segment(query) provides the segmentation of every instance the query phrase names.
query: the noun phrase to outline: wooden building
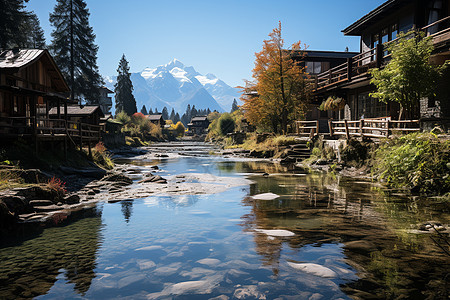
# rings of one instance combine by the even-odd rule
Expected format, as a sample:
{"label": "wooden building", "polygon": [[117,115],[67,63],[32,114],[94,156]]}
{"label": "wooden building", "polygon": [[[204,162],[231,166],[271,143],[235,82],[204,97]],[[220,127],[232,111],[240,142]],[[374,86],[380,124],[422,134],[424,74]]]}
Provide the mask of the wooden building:
{"label": "wooden building", "polygon": [[197,116],[192,118],[190,123],[188,125],[187,123],[189,133],[200,135],[202,134],[206,134],[210,123],[206,116]]}
{"label": "wooden building", "polygon": [[[78,122],[94,125],[100,125],[101,119],[105,117],[104,113],[99,106],[87,106],[71,105],[67,107],[67,119],[74,123],[80,123]],[[49,118],[58,118],[58,108],[54,106],[49,112]],[[61,107],[60,110],[64,110]]]}
{"label": "wooden building", "polygon": [[163,117],[162,118],[162,114],[150,114],[152,115],[148,115],[149,120],[154,124],[160,126],[162,128],[164,128],[164,126],[166,123]]}
{"label": "wooden building", "polygon": [[99,90],[100,97],[98,103],[105,116],[111,114],[112,102],[112,97],[108,95],[113,93],[115,93],[103,85]]}
{"label": "wooden building", "polygon": [[64,115],[64,105],[67,105],[67,96],[70,90],[62,74],[47,50],[25,49],[15,49],[0,51],[0,138],[13,137],[17,135],[31,135],[34,128],[38,127],[39,125],[43,126],[42,120],[48,119],[48,114],[52,106],[60,107],[63,103],[63,109],[58,110],[58,118]]}
{"label": "wooden building", "polygon": [[[389,42],[395,40],[400,32],[405,32],[413,28],[424,31],[426,35],[431,36],[435,49],[430,63],[441,64],[446,60],[450,59],[450,20],[449,16],[450,8],[450,0],[389,0],[384,3],[343,30],[345,36],[360,36],[360,53],[352,57],[345,63],[317,75],[315,81],[313,90],[316,99],[323,100],[330,96],[337,96],[345,98],[346,104],[340,115],[341,119],[352,120],[357,120],[361,118],[388,117],[397,118],[399,114],[399,104],[392,102],[386,104],[370,97],[369,94],[376,88],[370,84],[370,76],[367,71],[371,68],[384,66],[390,60],[386,47]],[[447,117],[443,107],[448,106],[450,101],[448,94],[439,95],[434,99],[423,99],[421,103],[421,115],[424,119],[428,117],[443,118]]]}

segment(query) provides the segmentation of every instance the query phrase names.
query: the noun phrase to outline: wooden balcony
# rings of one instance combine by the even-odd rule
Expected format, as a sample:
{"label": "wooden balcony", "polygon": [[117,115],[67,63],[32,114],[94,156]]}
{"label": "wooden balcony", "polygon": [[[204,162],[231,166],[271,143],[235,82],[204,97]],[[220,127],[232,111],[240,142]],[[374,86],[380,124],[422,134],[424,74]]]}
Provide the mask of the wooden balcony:
{"label": "wooden balcony", "polygon": [[[317,75],[311,75],[309,81],[311,86],[310,89],[313,93],[319,93],[343,86],[357,81],[369,79],[368,70],[374,68],[381,68],[390,60],[390,54],[385,50],[389,44],[397,40],[393,40],[384,44],[379,44],[374,48],[356,55],[354,57],[347,59],[347,62],[321,73]],[[433,27],[438,26],[442,29],[432,34],[427,35],[432,37],[433,44],[437,50],[440,45],[444,45],[450,41],[450,16],[448,16],[422,28],[421,31],[427,32]]]}
{"label": "wooden balcony", "polygon": [[93,144],[99,142],[101,138],[102,127],[101,126],[77,122],[67,121],[63,119],[53,119],[33,117],[2,117],[0,120],[0,139],[12,139],[20,137],[25,138],[32,138],[36,141],[65,141],[66,139],[70,141],[75,145],[79,145],[80,147],[84,144]]}

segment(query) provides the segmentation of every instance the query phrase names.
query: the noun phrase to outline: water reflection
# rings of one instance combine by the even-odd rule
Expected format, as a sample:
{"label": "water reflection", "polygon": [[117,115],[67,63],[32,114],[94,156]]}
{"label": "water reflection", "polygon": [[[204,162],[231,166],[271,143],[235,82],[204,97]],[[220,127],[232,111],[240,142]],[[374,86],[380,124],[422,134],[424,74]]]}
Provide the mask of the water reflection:
{"label": "water reflection", "polygon": [[126,223],[129,223],[133,210],[133,200],[125,200],[120,202],[121,204],[121,210],[124,217]]}
{"label": "water reflection", "polygon": [[97,252],[102,242],[101,230],[102,226],[101,213],[94,209],[90,212],[91,216],[62,227],[47,228],[39,237],[30,240],[22,241],[19,245],[2,248],[0,250],[0,294],[2,299],[13,299],[19,297],[30,298],[46,294],[62,274],[67,282],[73,284],[74,291],[83,296],[89,289],[92,281],[95,277],[96,259]]}

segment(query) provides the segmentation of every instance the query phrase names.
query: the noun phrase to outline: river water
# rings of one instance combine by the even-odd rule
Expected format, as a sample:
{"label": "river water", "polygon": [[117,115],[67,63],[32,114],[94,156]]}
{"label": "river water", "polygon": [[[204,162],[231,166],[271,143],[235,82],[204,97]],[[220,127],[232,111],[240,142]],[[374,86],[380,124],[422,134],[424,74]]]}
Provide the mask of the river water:
{"label": "river water", "polygon": [[[385,189],[369,182],[320,173],[304,174],[267,162],[210,156],[210,146],[178,144],[151,148],[152,152],[168,151],[169,157],[141,156],[119,162],[139,167],[143,172],[155,164],[159,166],[158,175],[163,177],[179,175],[180,181],[191,173],[213,176],[225,186],[212,193],[189,194],[161,193],[144,198],[126,200],[114,203],[100,202],[80,219],[64,226],[48,228],[32,238],[13,240],[0,248],[0,299],[34,298],[41,299],[306,299],[448,299],[450,258],[440,247],[446,249],[445,232],[440,235],[418,230],[429,222],[449,224],[448,206],[436,199],[411,198],[401,193]],[[225,179],[230,177],[241,184],[227,185]]]}

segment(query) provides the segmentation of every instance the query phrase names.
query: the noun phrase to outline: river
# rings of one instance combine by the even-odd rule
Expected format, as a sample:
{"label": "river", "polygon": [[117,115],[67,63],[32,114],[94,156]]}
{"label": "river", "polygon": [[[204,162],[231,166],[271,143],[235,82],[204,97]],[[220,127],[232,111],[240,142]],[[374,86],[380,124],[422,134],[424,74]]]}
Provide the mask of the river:
{"label": "river", "polygon": [[[94,207],[85,212],[84,217],[65,226],[46,228],[37,236],[12,240],[0,248],[0,299],[34,298],[39,299],[300,299],[423,299],[447,299],[449,292],[449,257],[440,247],[448,248],[448,230],[440,233],[422,230],[430,220],[433,226],[449,223],[448,204],[437,199],[411,197],[366,181],[320,173],[304,174],[270,162],[212,156],[208,144],[163,144],[150,148],[151,153],[166,153],[157,157],[146,155],[118,160],[124,169],[131,165],[136,183],[147,171],[173,180],[167,184],[188,183],[208,188],[180,191],[162,192],[142,198],[108,202],[108,195]],[[135,183],[128,189],[139,188],[139,184]],[[149,169],[156,164],[159,170]]]}

